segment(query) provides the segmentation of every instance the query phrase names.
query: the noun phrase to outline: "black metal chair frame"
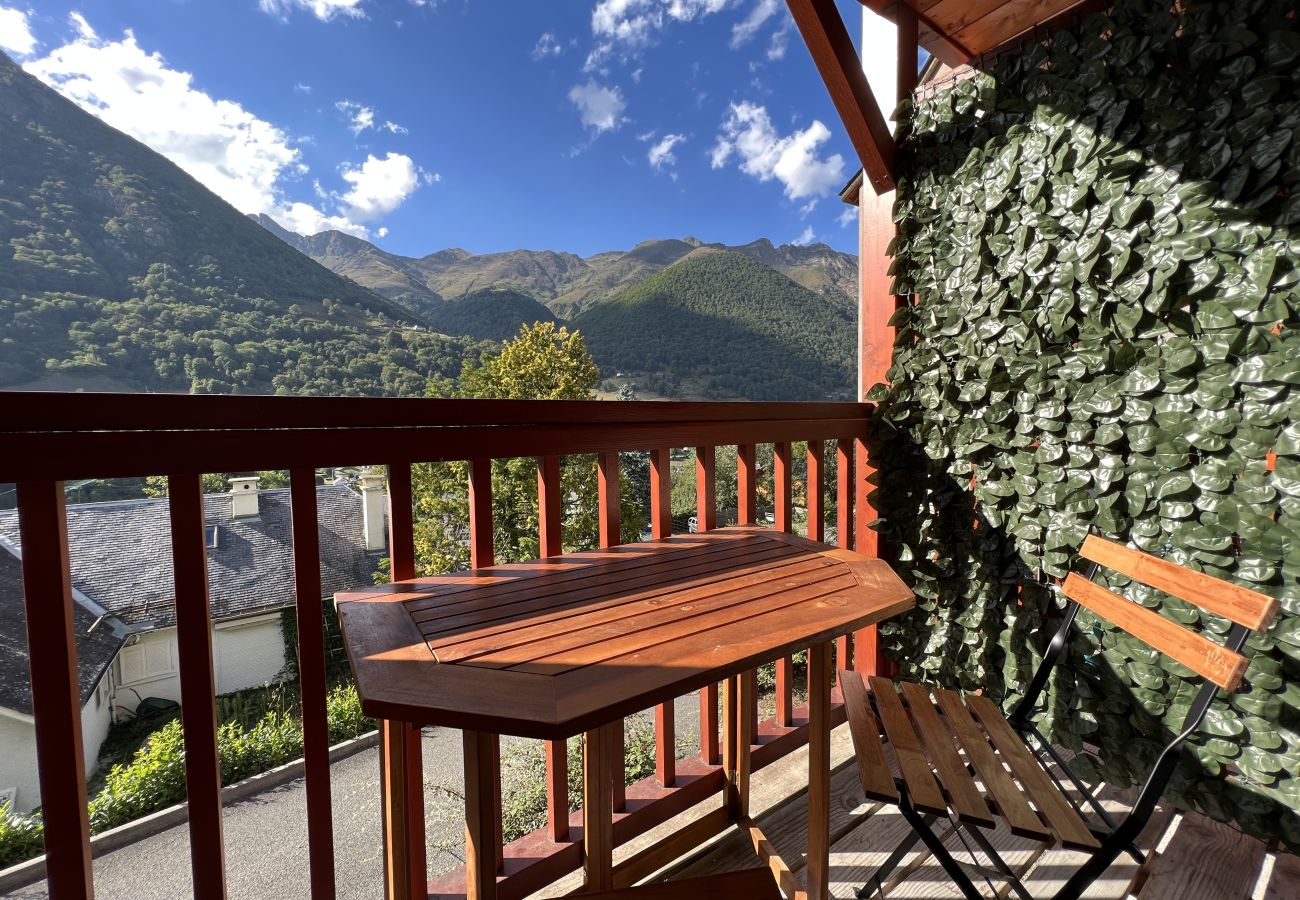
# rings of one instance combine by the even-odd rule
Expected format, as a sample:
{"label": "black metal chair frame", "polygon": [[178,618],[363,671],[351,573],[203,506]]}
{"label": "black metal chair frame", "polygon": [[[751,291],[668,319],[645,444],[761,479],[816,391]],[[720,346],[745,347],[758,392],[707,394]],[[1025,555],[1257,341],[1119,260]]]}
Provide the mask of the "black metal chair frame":
{"label": "black metal chair frame", "polygon": [[[1051,900],[1076,900],[1124,852],[1141,865],[1148,859],[1135,842],[1149,821],[1179,761],[1183,744],[1200,726],[1220,688],[1205,678],[1178,732],[1157,759],[1131,810],[1117,823],[1039,729],[1032,717],[1048,679],[1065,654],[1080,604],[1069,598],[1063,617],[1025,691],[1007,719],[1070,804],[1083,817],[1083,810],[1052,769],[1052,763],[1059,767],[1105,826],[1088,825],[1101,845],[1053,896]],[[966,870],[971,867],[988,881],[990,877],[1004,879],[1021,900],[1035,900],[977,826],[963,823],[950,814],[949,822],[973,860],[978,860],[963,831],[991,861],[992,867],[960,864],[930,826],[937,817],[920,813],[911,803],[903,779],[894,779],[900,797],[899,810],[914,830],[856,893],[861,900],[884,895],[884,885],[890,873],[901,863],[918,839],[923,842],[967,900],[980,900],[981,896]],[[1248,627],[1233,623],[1223,646],[1239,653],[1252,632]],[[1093,563],[1085,573],[1089,581],[1094,580],[1101,566]],[[872,695],[873,714],[879,714]]]}

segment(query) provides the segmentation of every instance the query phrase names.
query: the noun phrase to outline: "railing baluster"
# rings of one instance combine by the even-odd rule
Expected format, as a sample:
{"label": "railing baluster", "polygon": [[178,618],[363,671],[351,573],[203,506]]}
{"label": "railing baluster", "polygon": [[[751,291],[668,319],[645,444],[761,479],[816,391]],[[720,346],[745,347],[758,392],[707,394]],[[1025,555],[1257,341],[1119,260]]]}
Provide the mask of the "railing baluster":
{"label": "railing baluster", "polygon": [[[383,720],[379,723],[380,745],[381,826],[389,853],[384,860],[386,898],[393,900],[423,898],[426,894],[426,854],[425,845],[421,731],[409,724],[393,720]],[[410,463],[394,463],[388,465],[388,504],[390,580],[394,582],[412,579],[416,574],[413,521],[412,476]]]}
{"label": "railing baluster", "polygon": [[[621,543],[621,508],[619,456],[618,451],[606,451],[598,454],[598,493],[599,543],[602,548],[617,546]],[[613,775],[612,794],[613,809],[618,812],[626,807],[625,738],[624,723],[620,721],[611,725],[610,743],[612,756],[610,767]]]}
{"label": "railing baluster", "polygon": [[652,537],[656,540],[662,540],[672,535],[671,499],[671,457],[669,448],[660,448],[650,451],[651,503]]}
{"label": "railing baluster", "polygon": [[737,445],[737,514],[738,524],[751,525],[756,523],[756,487],[757,481],[755,445],[751,444]]}
{"label": "railing baluster", "polygon": [[[776,442],[773,448],[774,510],[774,525],[777,530],[789,533],[793,531],[792,520],[792,487],[791,450],[789,442]],[[786,727],[793,726],[793,660],[789,655],[777,660],[775,693],[777,724]]]}
{"label": "railing baluster", "polygon": [[499,738],[497,734],[467,730],[463,734],[466,808],[465,849],[465,886],[466,900],[495,897],[500,850],[499,802],[493,799],[499,797]]}
{"label": "railing baluster", "polygon": [[492,460],[479,458],[469,461],[469,519],[470,541],[470,567],[476,569],[494,565],[494,555],[492,505]]}
{"label": "railing baluster", "polygon": [[[853,496],[852,492],[853,472],[852,438],[838,438],[836,443],[836,542],[838,547],[845,549],[852,549]],[[844,635],[836,640],[836,668],[850,668],[854,665],[850,652],[850,635]]]}
{"label": "railing baluster", "polygon": [[[856,512],[854,519],[854,548],[859,552],[869,556],[878,556],[881,548],[878,534],[868,526],[876,516],[868,497],[870,485],[867,479],[870,472],[870,460],[867,445],[861,438],[854,442],[855,462],[853,483],[854,505]],[[874,624],[854,634],[855,669],[866,675],[889,675],[888,662],[884,659],[880,644],[878,629]]]}
{"label": "railing baluster", "polygon": [[[671,456],[669,448],[658,448],[650,451],[651,509],[651,531],[653,539],[660,540],[670,537],[672,532],[671,503]],[[673,701],[658,704],[655,711],[656,731],[656,775],[661,786],[668,787],[674,785],[676,761],[675,708]]]}
{"label": "railing baluster", "polygon": [[186,783],[194,896],[198,898],[224,898],[226,894],[221,804],[221,778],[217,744],[211,615],[208,591],[207,556],[204,534],[204,507],[200,475],[170,475],[168,482],[181,711],[184,736]]}
{"label": "railing baluster", "polygon": [[[716,529],[716,461],[715,448],[711,446],[700,446],[696,450],[697,531],[703,532]],[[722,761],[719,734],[719,685],[715,683],[700,690],[700,742],[702,759],[709,764],[717,764]]]}
{"label": "railing baluster", "polygon": [[78,676],[63,482],[18,482],[17,497],[22,546],[22,569],[32,695],[47,865],[47,886],[53,900],[90,900],[93,896],[79,682]]}
{"label": "railing baluster", "polygon": [[[539,530],[540,557],[545,558],[562,554],[561,523],[562,510],[561,461],[557,455],[538,458]],[[547,819],[550,839],[557,843],[567,841],[569,837],[568,755],[566,742],[562,740],[545,741],[547,800]]]}
{"label": "railing baluster", "polygon": [[315,469],[304,467],[290,471],[292,537],[296,602],[297,646],[303,736],[311,894],[314,900],[335,897],[335,882],[326,686],[325,651]]}
{"label": "railing baluster", "polygon": [[[488,457],[469,460],[469,503],[470,565],[474,570],[495,565],[494,544],[492,462]],[[501,785],[499,735],[485,734],[482,740],[492,744],[484,751],[494,761],[490,773],[493,780],[493,788],[487,795],[491,808],[486,818],[494,829],[495,860],[498,871],[503,863],[503,843],[501,833]]]}
{"label": "railing baluster", "polygon": [[810,440],[807,444],[807,537],[818,542],[824,541],[825,533],[824,476],[824,446],[821,440]]}

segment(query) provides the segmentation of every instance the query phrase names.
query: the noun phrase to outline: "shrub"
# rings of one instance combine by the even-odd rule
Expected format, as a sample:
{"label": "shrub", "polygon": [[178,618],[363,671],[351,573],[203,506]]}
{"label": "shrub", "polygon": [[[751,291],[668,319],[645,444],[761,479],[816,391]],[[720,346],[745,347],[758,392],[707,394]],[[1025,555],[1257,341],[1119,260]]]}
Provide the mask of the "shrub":
{"label": "shrub", "polygon": [[38,814],[24,815],[13,812],[8,804],[0,805],[0,868],[5,868],[43,853],[43,821]]}
{"label": "shrub", "polygon": [[180,720],[173,720],[151,735],[135,754],[130,763],[114,765],[106,777],[103,789],[89,803],[91,833],[99,833],[166,806],[183,801],[185,794],[183,735]]}
{"label": "shrub", "polygon": [[368,717],[362,712],[360,698],[354,685],[340,685],[330,690],[327,696],[327,717],[330,743],[333,744],[356,737],[375,729],[377,725],[376,721]]}

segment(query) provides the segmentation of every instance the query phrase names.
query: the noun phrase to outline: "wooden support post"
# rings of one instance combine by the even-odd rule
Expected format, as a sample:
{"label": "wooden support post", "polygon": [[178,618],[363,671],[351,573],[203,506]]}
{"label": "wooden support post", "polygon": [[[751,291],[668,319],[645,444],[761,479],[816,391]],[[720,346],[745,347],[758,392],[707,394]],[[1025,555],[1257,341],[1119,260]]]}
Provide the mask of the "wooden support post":
{"label": "wooden support post", "polygon": [[499,737],[494,734],[467,730],[463,732],[466,812],[465,873],[466,900],[494,900],[497,895],[498,856],[500,847],[497,786],[499,782]]}
{"label": "wooden support post", "polygon": [[326,685],[325,647],[315,469],[309,467],[291,469],[291,518],[296,608],[297,649],[302,719],[311,895],[316,900],[335,897],[335,877]]}
{"label": "wooden support post", "polygon": [[469,461],[469,512],[471,568],[475,569],[492,566],[494,562],[492,499],[492,463],[490,459],[478,458]]}
{"label": "wooden support post", "polygon": [[775,690],[775,718],[778,725],[790,728],[793,724],[793,690],[794,674],[792,657],[788,655],[777,660],[776,665]]}
{"label": "wooden support post", "polygon": [[621,541],[621,527],[619,454],[616,450],[598,454],[598,496],[599,518],[599,541],[602,548],[617,546]]}
{"label": "wooden support post", "polygon": [[810,440],[807,444],[807,538],[820,542],[825,539],[824,469],[824,446],[821,440]]}
{"label": "wooden support post", "polygon": [[215,705],[216,688],[213,661],[212,634],[204,527],[205,519],[200,475],[170,475],[168,488],[176,615],[176,635],[180,674],[180,698],[185,750],[186,792],[195,898],[223,898],[226,894],[223,842],[220,763],[217,750],[217,731]]}
{"label": "wooden support post", "polygon": [[853,438],[841,438],[836,441],[836,480],[837,546],[843,549],[852,549],[853,527]]}
{"label": "wooden support post", "polygon": [[751,753],[754,736],[752,709],[754,704],[756,680],[751,670],[729,678],[723,684],[724,695],[723,700],[725,729],[723,742],[724,756],[724,769],[727,781],[727,806],[734,821],[739,821],[748,816],[752,770]]}
{"label": "wooden support post", "polygon": [[792,532],[792,480],[790,444],[786,442],[778,442],[773,445],[774,485],[774,524],[777,531]]}
{"label": "wooden support post", "polygon": [[553,455],[539,458],[537,462],[538,491],[539,499],[539,537],[540,557],[545,558],[562,554],[562,512],[561,457]]}
{"label": "wooden support post", "polygon": [[606,724],[583,734],[583,803],[584,825],[583,829],[585,884],[586,891],[607,891],[613,889],[613,822],[611,789],[613,772],[613,728]]}
{"label": "wooden support post", "polygon": [[652,537],[658,541],[672,535],[671,501],[671,457],[669,448],[660,448],[650,451]]}
{"label": "wooden support post", "polygon": [[[385,897],[389,900],[424,900],[427,875],[424,822],[421,730],[402,722],[383,719],[379,724],[380,747],[381,826],[384,847]],[[411,466],[403,463],[388,465],[390,576],[394,582],[415,578]]]}
{"label": "wooden support post", "polygon": [[833,0],[787,0],[787,4],[827,88],[863,166],[866,179],[876,191],[890,191],[894,188],[893,166],[896,149],[889,128],[868,84],[858,55]]}
{"label": "wooden support post", "polygon": [[701,760],[707,764],[718,765],[721,761],[721,750],[719,742],[719,714],[718,709],[719,689],[717,684],[711,684],[701,689],[699,693],[700,705],[699,724]]}
{"label": "wooden support post", "polygon": [[675,720],[675,707],[670,701],[657,706],[655,710],[656,752],[656,776],[660,787],[672,787],[675,782],[676,755]]}
{"label": "wooden support post", "polygon": [[809,648],[808,686],[809,732],[808,843],[806,886],[809,900],[825,900],[829,898],[830,810],[830,716],[831,644],[817,644]]}
{"label": "wooden support post", "polygon": [[16,489],[23,554],[21,560],[41,803],[45,828],[46,876],[50,896],[62,900],[91,900],[93,893],[79,684],[63,482],[19,482]]}
{"label": "wooden support post", "polygon": [[757,477],[755,444],[745,444],[737,446],[737,512],[738,524],[751,525],[756,523],[756,493]]}
{"label": "wooden support post", "polygon": [[895,21],[897,28],[897,76],[896,80],[897,98],[899,102],[910,98],[917,84],[919,64],[919,20],[915,9],[905,3],[898,3],[894,8]]}
{"label": "wooden support post", "polygon": [[717,527],[716,518],[716,462],[715,447],[697,447],[696,454],[697,516],[697,530],[701,532],[713,530]]}

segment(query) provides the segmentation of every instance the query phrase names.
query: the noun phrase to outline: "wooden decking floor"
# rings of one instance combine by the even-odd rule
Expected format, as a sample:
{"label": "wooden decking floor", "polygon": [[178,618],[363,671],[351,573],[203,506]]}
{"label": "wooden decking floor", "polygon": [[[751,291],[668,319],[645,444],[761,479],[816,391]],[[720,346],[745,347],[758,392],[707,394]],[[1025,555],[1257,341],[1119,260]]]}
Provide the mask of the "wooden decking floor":
{"label": "wooden decking floor", "polygon": [[[1198,814],[1182,814],[1166,806],[1157,810],[1139,843],[1151,856],[1145,868],[1123,855],[1085,895],[1093,900],[1290,900],[1300,897],[1300,859]],[[844,726],[839,728],[833,742],[831,894],[838,898],[850,898],[909,832],[906,823],[894,807],[864,800]],[[801,875],[806,842],[806,757],[802,751],[756,775],[755,807],[762,810],[757,821],[791,867]],[[1082,854],[1016,837],[1003,828],[986,833],[1035,898],[1051,897],[1086,857]],[[961,897],[937,861],[919,844],[884,884],[885,899],[948,900]],[[658,878],[672,880],[755,865],[748,839],[733,830],[718,837],[713,845],[662,872]],[[1093,787],[1112,814],[1123,814],[1136,792]],[[990,885],[972,871],[972,879],[987,897],[1015,897],[1006,883],[994,879]],[[971,859],[959,836],[948,832],[943,839],[960,861]]]}

